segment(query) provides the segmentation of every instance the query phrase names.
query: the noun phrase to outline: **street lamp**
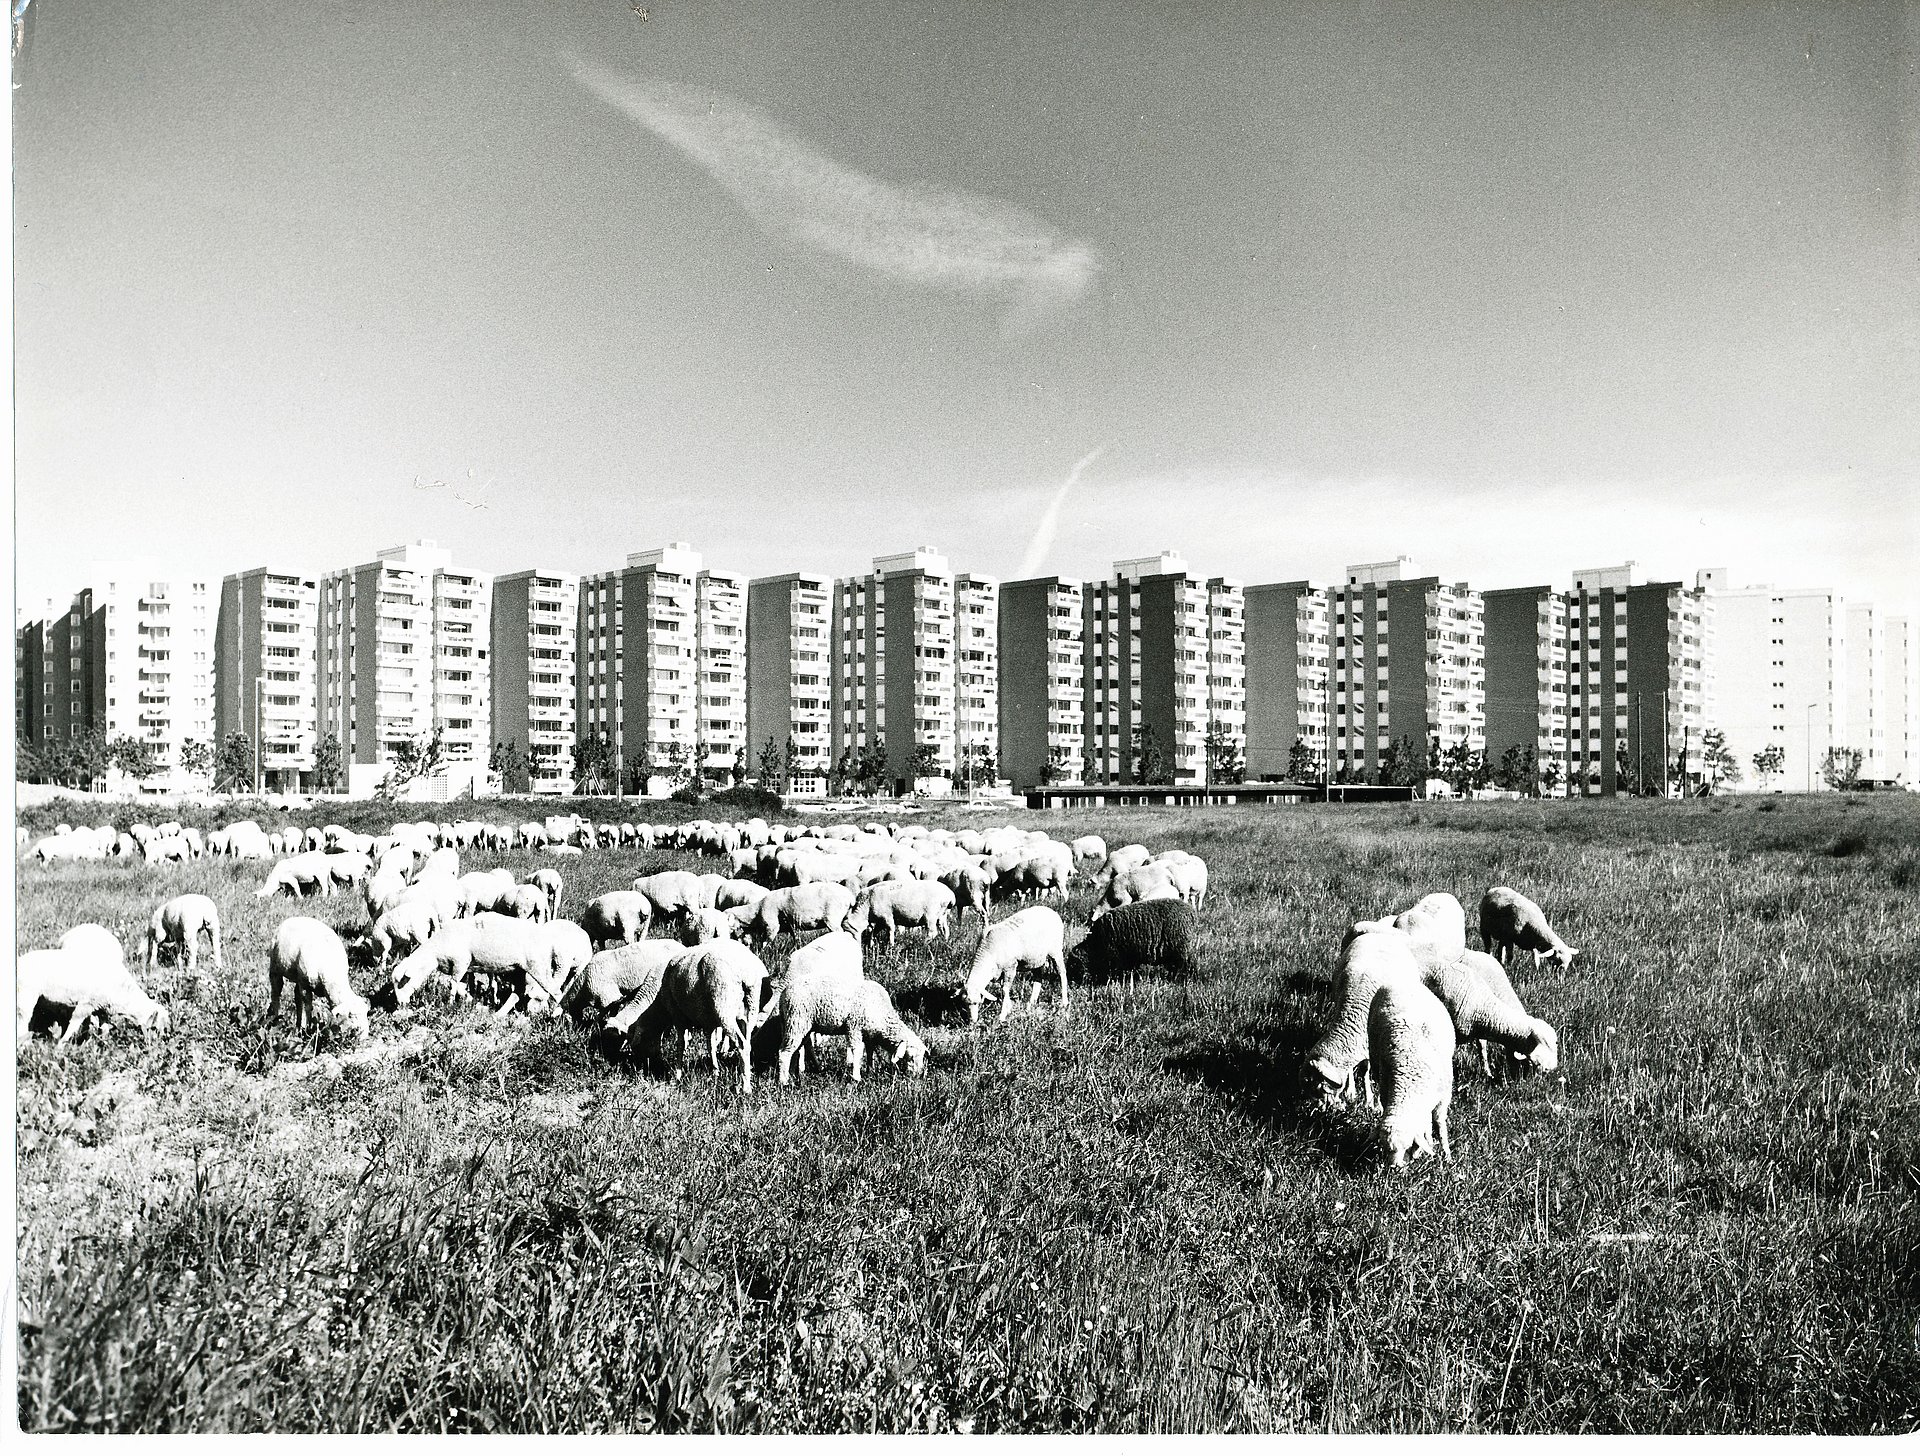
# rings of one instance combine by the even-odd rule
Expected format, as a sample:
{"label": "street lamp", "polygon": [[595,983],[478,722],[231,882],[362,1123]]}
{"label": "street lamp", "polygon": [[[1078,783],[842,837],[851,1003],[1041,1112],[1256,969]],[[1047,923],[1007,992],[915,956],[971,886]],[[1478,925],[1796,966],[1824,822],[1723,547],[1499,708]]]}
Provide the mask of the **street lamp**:
{"label": "street lamp", "polygon": [[1806,759],[1806,790],[1810,795],[1812,783],[1811,752],[1812,748],[1811,731],[1811,720],[1813,709],[1819,705],[1817,700],[1806,705],[1807,718],[1805,755]]}
{"label": "street lamp", "polygon": [[263,780],[261,726],[262,711],[261,697],[266,679],[263,673],[254,680],[255,691],[254,714],[255,796],[259,797],[263,791]]}

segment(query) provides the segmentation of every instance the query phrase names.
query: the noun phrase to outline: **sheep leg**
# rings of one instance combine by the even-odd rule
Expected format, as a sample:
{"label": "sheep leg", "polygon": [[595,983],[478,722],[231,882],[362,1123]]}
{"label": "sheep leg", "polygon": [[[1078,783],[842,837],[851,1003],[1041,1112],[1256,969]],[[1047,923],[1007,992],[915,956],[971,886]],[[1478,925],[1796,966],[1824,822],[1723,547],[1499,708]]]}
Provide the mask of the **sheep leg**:
{"label": "sheep leg", "polygon": [[1448,1120],[1449,1114],[1448,1104],[1442,1102],[1436,1106],[1433,1116],[1433,1129],[1437,1137],[1443,1162],[1451,1163],[1452,1157],[1450,1145]]}
{"label": "sheep leg", "polygon": [[93,1003],[83,999],[75,1003],[59,1042],[63,1046],[77,1035],[97,1009]]}
{"label": "sheep leg", "polygon": [[270,964],[269,972],[270,980],[270,1002],[266,1019],[271,1022],[277,1019],[283,984],[283,974],[278,964]]}
{"label": "sheep leg", "polygon": [[1476,1041],[1483,1073],[1492,1081],[1493,1074],[1489,1059],[1487,1039],[1481,1038]]}
{"label": "sheep leg", "polygon": [[1066,965],[1063,955],[1055,959],[1060,979],[1060,999],[1063,1010],[1068,1003],[1068,986]]}
{"label": "sheep leg", "polygon": [[848,1053],[851,1071],[851,1080],[856,1085],[861,1082],[864,1051],[864,1033],[860,1026],[855,1024],[848,1027]]}

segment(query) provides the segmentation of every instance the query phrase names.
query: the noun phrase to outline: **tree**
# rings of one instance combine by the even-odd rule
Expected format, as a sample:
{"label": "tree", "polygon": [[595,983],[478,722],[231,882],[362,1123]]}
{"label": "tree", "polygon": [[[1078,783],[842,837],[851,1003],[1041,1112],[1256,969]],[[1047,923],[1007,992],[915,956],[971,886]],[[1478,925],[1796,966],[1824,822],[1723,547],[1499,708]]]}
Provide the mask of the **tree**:
{"label": "tree", "polygon": [[1560,786],[1563,773],[1562,764],[1558,758],[1550,758],[1540,765],[1539,781],[1542,791],[1551,796]]}
{"label": "tree", "polygon": [[859,750],[855,770],[855,779],[862,792],[873,793],[884,787],[886,779],[887,759],[884,737],[874,739]]}
{"label": "tree", "polygon": [[1752,755],[1752,761],[1758,778],[1762,787],[1766,787],[1773,778],[1784,771],[1786,756],[1784,746],[1771,744]]}
{"label": "tree", "polygon": [[1864,753],[1860,749],[1844,747],[1833,747],[1828,750],[1823,760],[1821,771],[1822,778],[1829,788],[1836,790],[1850,790],[1859,787],[1860,772],[1864,762]]}
{"label": "tree", "polygon": [[1064,746],[1054,745],[1049,748],[1047,759],[1043,762],[1040,772],[1040,782],[1045,785],[1061,782],[1068,775],[1068,752]]}
{"label": "tree", "polygon": [[[1435,775],[1441,759],[1440,743],[1436,734],[1424,746],[1411,735],[1403,735],[1401,742],[1401,778],[1392,781],[1423,788],[1427,779]],[[1381,782],[1390,782],[1383,778]]]}
{"label": "tree", "polygon": [[216,791],[232,793],[249,791],[253,786],[255,765],[253,748],[250,738],[244,733],[236,731],[229,734],[216,752],[213,770],[213,787]]}
{"label": "tree", "polygon": [[35,782],[47,776],[47,764],[42,754],[26,736],[16,736],[16,780],[22,782]]}
{"label": "tree", "polygon": [[496,741],[489,760],[489,769],[501,776],[502,793],[514,795],[531,793],[530,771],[528,763],[518,746],[515,738],[504,742]]}
{"label": "tree", "polygon": [[1473,752],[1466,737],[1462,736],[1447,746],[1444,751],[1435,762],[1458,796],[1466,797],[1472,788],[1474,775]]}
{"label": "tree", "polygon": [[942,771],[937,745],[917,741],[910,753],[908,763],[908,776],[911,781],[939,776]]}
{"label": "tree", "polygon": [[848,747],[832,764],[828,773],[828,791],[830,796],[841,797],[858,777],[858,763],[852,749]]}
{"label": "tree", "polygon": [[782,784],[779,791],[783,793],[790,789],[796,774],[802,771],[801,751],[796,738],[789,734],[786,741],[781,767]]}
{"label": "tree", "polygon": [[745,784],[749,771],[749,758],[747,745],[744,738],[737,747],[731,770],[731,781],[734,786]]}
{"label": "tree", "polygon": [[664,772],[671,787],[677,789],[691,780],[693,776],[692,758],[688,745],[682,740],[675,739],[668,742],[664,756]]}
{"label": "tree", "polygon": [[187,773],[202,776],[210,775],[213,767],[214,751],[212,745],[188,738],[182,744],[180,752],[180,768]]}
{"label": "tree", "polygon": [[442,729],[436,725],[431,734],[403,742],[394,754],[387,771],[376,789],[376,797],[389,802],[398,799],[402,791],[413,781],[430,776],[445,764]]}
{"label": "tree", "polygon": [[1637,764],[1628,749],[1625,739],[1616,740],[1615,755],[1616,794],[1639,795],[1644,791]]}
{"label": "tree", "polygon": [[1493,772],[1491,764],[1483,749],[1472,749],[1469,754],[1467,766],[1467,781],[1470,789],[1479,790],[1488,788],[1492,784]]}
{"label": "tree", "polygon": [[1156,785],[1170,783],[1170,778],[1166,758],[1151,723],[1135,727],[1133,734],[1134,768],[1134,783]]}
{"label": "tree", "polygon": [[602,732],[595,730],[577,739],[573,749],[573,764],[574,794],[584,796],[595,796],[610,793],[615,786],[616,768],[611,742]]}
{"label": "tree", "polygon": [[342,781],[343,757],[341,746],[337,735],[328,732],[316,745],[312,775],[314,787],[318,790],[330,790],[340,788]]}
{"label": "tree", "polygon": [[107,748],[107,762],[134,779],[144,779],[158,773],[164,765],[155,745],[145,739],[124,735],[110,741]]}
{"label": "tree", "polygon": [[1318,781],[1322,777],[1324,756],[1298,735],[1289,750],[1287,778],[1294,783],[1306,783]]}
{"label": "tree", "polygon": [[1512,744],[1503,753],[1498,767],[1493,773],[1493,781],[1500,789],[1512,791],[1525,791],[1531,785],[1531,777],[1524,759],[1527,750],[1521,744]]}
{"label": "tree", "polygon": [[1723,782],[1732,786],[1740,781],[1741,771],[1737,760],[1728,747],[1724,733],[1717,728],[1709,728],[1704,732],[1702,742],[1702,766],[1709,794]]}
{"label": "tree", "polygon": [[1203,739],[1209,783],[1238,784],[1244,780],[1245,761],[1239,741],[1223,723],[1210,719]]}
{"label": "tree", "polygon": [[780,752],[773,737],[768,736],[758,755],[759,777],[760,787],[771,792],[784,792],[786,787]]}

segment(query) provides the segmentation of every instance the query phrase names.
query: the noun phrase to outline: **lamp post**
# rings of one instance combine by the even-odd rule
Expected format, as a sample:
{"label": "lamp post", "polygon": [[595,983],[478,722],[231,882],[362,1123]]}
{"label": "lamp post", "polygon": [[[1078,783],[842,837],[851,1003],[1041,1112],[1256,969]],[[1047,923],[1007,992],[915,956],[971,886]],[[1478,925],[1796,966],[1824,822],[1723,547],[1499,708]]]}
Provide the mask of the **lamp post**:
{"label": "lamp post", "polygon": [[1806,766],[1806,791],[1810,794],[1812,790],[1812,758],[1811,721],[1813,710],[1819,705],[1817,700],[1806,705],[1807,722],[1806,727],[1806,746],[1805,750]]}
{"label": "lamp post", "polygon": [[254,714],[255,797],[260,796],[263,791],[263,779],[261,725],[262,710],[261,705],[261,696],[266,678],[263,673],[254,680],[255,693]]}

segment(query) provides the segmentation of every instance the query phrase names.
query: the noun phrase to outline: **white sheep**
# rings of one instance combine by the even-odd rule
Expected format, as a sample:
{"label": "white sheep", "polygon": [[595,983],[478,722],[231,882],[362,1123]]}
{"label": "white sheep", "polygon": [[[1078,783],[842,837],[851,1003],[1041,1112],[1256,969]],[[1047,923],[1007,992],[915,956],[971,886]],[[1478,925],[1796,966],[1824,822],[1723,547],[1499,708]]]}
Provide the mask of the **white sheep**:
{"label": "white sheep", "polygon": [[1175,878],[1174,867],[1166,864],[1149,863],[1122,871],[1108,878],[1104,889],[1094,909],[1092,918],[1098,918],[1109,910],[1128,904],[1160,899],[1185,899]]}
{"label": "white sheep", "polygon": [[525,877],[525,883],[538,886],[546,896],[548,903],[547,913],[543,918],[551,920],[557,917],[564,890],[564,883],[558,871],[544,866],[531,872]]}
{"label": "white sheep", "polygon": [[1543,956],[1562,969],[1568,967],[1579,952],[1564,942],[1548,923],[1544,913],[1533,900],[1507,887],[1496,886],[1488,890],[1478,906],[1478,926],[1486,952],[1508,966],[1521,951],[1532,951],[1534,969],[1538,967]]}
{"label": "white sheep", "polygon": [[1377,989],[1367,1015],[1368,1059],[1382,1102],[1382,1140],[1394,1167],[1406,1163],[1409,1153],[1433,1155],[1436,1138],[1443,1161],[1452,1161],[1447,1122],[1453,1086],[1454,1024],[1445,1005],[1420,981],[1392,980]]}
{"label": "white sheep", "polygon": [[1208,886],[1208,869],[1204,860],[1186,851],[1174,850],[1157,857],[1148,867],[1155,865],[1164,866],[1180,898],[1198,908],[1203,908]]}
{"label": "white sheep", "polygon": [[734,939],[736,923],[727,913],[709,909],[695,909],[685,912],[681,921],[679,936],[682,946],[693,946],[712,941]]}
{"label": "white sheep", "polygon": [[410,954],[440,930],[446,921],[441,908],[430,899],[423,898],[403,901],[390,907],[374,921],[367,936],[376,956],[376,964],[384,970],[396,950],[403,954]]}
{"label": "white sheep", "polygon": [[950,930],[955,901],[953,890],[936,880],[909,879],[876,883],[863,890],[850,907],[842,924],[862,944],[869,930],[879,931],[882,944],[890,947],[902,929],[924,928],[930,941],[941,939]]}
{"label": "white sheep", "polygon": [[331,857],[323,852],[308,851],[279,861],[256,892],[256,898],[267,898],[284,889],[297,899],[305,898],[310,893],[331,895],[334,881]]}
{"label": "white sheep", "polygon": [[1358,1096],[1364,1092],[1364,1083],[1356,1087],[1355,1079],[1368,1055],[1368,1018],[1374,997],[1384,985],[1419,982],[1421,970],[1409,937],[1381,921],[1349,937],[1341,950],[1332,986],[1335,1013],[1327,1029],[1306,1054],[1306,1066],[1326,1098],[1334,1101],[1343,1090]]}
{"label": "white sheep", "polygon": [[19,956],[16,965],[17,1003],[17,1041],[23,1045],[30,1037],[33,1015],[43,1006],[67,1016],[60,1040],[63,1044],[75,1037],[95,1014],[134,1021],[146,1032],[166,1033],[171,1025],[170,1014],[143,989],[125,964],[123,948],[109,930],[91,923],[68,930],[58,949],[33,951]]}
{"label": "white sheep", "polygon": [[328,925],[311,917],[295,916],[280,923],[269,957],[270,1002],[267,1015],[269,1022],[277,1018],[283,987],[291,985],[295,1030],[303,1030],[314,1017],[314,997],[323,994],[342,1023],[364,1038],[369,1032],[369,1003],[352,988],[346,949],[338,934]]}
{"label": "white sheep", "polygon": [[644,1010],[627,1009],[608,1022],[609,1030],[628,1033],[637,1021],[643,1023],[647,1040],[657,1049],[659,1037],[669,1030],[707,1032],[710,1057],[716,1077],[719,1072],[719,1054],[723,1043],[742,1058],[742,1090],[751,1092],[751,1032],[757,1023],[766,967],[750,949],[733,940],[720,940],[685,949],[668,961],[656,997]]}
{"label": "white sheep", "polygon": [[782,1033],[778,1060],[780,1084],[787,1085],[796,1054],[804,1071],[804,1049],[817,1032],[846,1034],[852,1082],[861,1082],[866,1036],[876,1037],[888,1047],[896,1064],[904,1060],[915,1077],[925,1073],[926,1044],[898,1014],[885,987],[863,976],[861,943],[847,931],[833,931],[796,951],[774,987],[773,995],[759,1020],[779,1018]]}
{"label": "white sheep", "polygon": [[[1051,907],[1035,906],[1012,915],[985,930],[965,984],[971,1022],[977,1022],[981,1005],[996,980],[1002,983],[1001,1020],[1011,1013],[1013,984],[1021,970],[1044,975],[1050,968],[1058,970],[1061,1006],[1066,1007],[1068,994],[1064,946],[1064,926],[1059,915]],[[1036,980],[1029,998],[1030,1006],[1038,1000],[1041,988]]]}
{"label": "white sheep", "polygon": [[543,922],[551,920],[551,905],[546,891],[537,884],[518,884],[512,890],[499,898],[494,907],[495,912],[530,921]]}
{"label": "white sheep", "polygon": [[1456,957],[1466,951],[1466,921],[1464,909],[1458,899],[1446,892],[1433,892],[1393,917],[1393,923],[1419,943],[1431,946],[1444,954]]}
{"label": "white sheep", "polygon": [[143,941],[143,958],[149,969],[158,968],[161,949],[169,944],[185,950],[189,972],[197,969],[200,935],[205,932],[210,941],[215,969],[224,967],[217,906],[210,897],[198,893],[173,897],[153,912]]}
{"label": "white sheep", "polygon": [[474,970],[507,978],[514,992],[528,1001],[530,1011],[550,1002],[558,1007],[571,980],[593,957],[593,948],[586,931],[572,921],[535,922],[493,913],[483,913],[469,919],[453,921],[393,967],[390,978],[398,1001],[404,1006],[420,986],[436,974],[462,986]]}
{"label": "white sheep", "polygon": [[581,976],[565,989],[563,1009],[577,1021],[584,1022],[590,1014],[606,1019],[630,1010],[632,1015],[617,1028],[622,1033],[653,1004],[666,966],[684,948],[676,942],[664,939],[617,946],[594,954]]}
{"label": "white sheep", "polygon": [[646,896],[636,891],[614,891],[597,897],[588,903],[580,916],[580,923],[586,931],[593,946],[598,948],[614,942],[629,943],[643,939],[647,934],[654,910]]}
{"label": "white sheep", "polygon": [[1127,845],[1113,851],[1109,854],[1100,874],[1108,879],[1149,862],[1152,858],[1152,852],[1146,847],[1137,843]]}
{"label": "white sheep", "polygon": [[1069,845],[1077,866],[1084,864],[1096,865],[1103,864],[1108,856],[1108,848],[1103,838],[1096,835],[1088,835],[1073,839]]}

